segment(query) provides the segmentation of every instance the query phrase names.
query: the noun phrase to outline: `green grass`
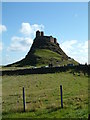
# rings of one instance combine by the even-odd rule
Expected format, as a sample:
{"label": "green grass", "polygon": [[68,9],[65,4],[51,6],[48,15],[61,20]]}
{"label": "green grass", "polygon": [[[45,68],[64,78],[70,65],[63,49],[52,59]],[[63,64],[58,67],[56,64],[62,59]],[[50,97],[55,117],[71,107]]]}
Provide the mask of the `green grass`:
{"label": "green grass", "polygon": [[[3,118],[28,118],[26,117],[33,118],[87,118],[88,116],[88,77],[83,75],[82,72],[79,77],[78,74],[76,74],[74,75],[68,72],[65,73],[61,72],[63,73],[47,74],[40,74],[13,76],[3,76],[2,85],[2,94],[3,92],[2,100],[2,104]],[[23,111],[22,92],[22,89],[23,85],[25,87],[26,99],[26,111],[25,113],[21,112]],[[63,101],[64,107],[65,108],[61,109],[60,102],[60,84],[64,85],[63,86]]]}
{"label": "green grass", "polygon": [[36,50],[35,51],[34,55],[39,57],[39,60],[37,57],[37,66],[42,65],[47,65],[52,62],[53,62],[54,65],[56,65],[57,61],[60,62],[61,60],[61,56],[57,53],[47,49],[40,49],[42,50],[38,49]]}
{"label": "green grass", "polygon": [[35,51],[35,55],[39,56],[40,57],[45,57],[46,59],[46,57],[58,59],[60,60],[60,55],[57,53],[47,49],[41,49],[43,50],[38,49]]}
{"label": "green grass", "polygon": [[11,67],[7,67],[5,66],[0,69],[0,70],[4,70],[2,71],[9,70],[15,70],[24,69],[28,69],[33,68],[33,66],[29,66],[21,67],[13,67],[15,66]]}
{"label": "green grass", "polygon": [[[75,65],[79,64],[74,60],[71,60],[71,61],[63,59],[62,57],[63,57],[63,56],[57,53],[47,49],[36,49],[34,53],[34,55],[39,57],[37,60],[37,66],[42,65],[48,65],[49,63],[53,63],[53,65],[66,65],[70,63],[77,64]],[[62,58],[63,60],[62,62]]]}

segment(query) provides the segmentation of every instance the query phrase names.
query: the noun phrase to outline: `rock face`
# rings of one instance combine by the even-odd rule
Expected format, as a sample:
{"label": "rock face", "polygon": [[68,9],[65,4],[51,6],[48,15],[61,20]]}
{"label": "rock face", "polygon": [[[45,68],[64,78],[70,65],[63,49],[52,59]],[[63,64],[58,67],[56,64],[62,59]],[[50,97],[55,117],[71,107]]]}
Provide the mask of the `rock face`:
{"label": "rock face", "polygon": [[36,36],[34,40],[30,50],[26,56],[25,57],[25,58],[20,61],[17,62],[7,66],[26,66],[30,65],[32,66],[43,65],[47,65],[52,63],[54,65],[59,65],[71,63],[76,64],[78,63],[76,61],[72,59],[70,61],[70,57],[68,57],[60,47],[58,43],[56,38],[54,38],[51,36],[44,36],[44,32],[37,31],[36,34]]}

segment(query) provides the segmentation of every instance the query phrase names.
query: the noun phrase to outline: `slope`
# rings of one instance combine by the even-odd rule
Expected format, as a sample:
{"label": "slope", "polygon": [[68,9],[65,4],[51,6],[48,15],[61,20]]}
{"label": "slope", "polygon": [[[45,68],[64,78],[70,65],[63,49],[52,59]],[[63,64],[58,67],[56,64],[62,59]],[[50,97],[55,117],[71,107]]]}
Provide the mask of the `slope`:
{"label": "slope", "polygon": [[15,63],[8,65],[9,66],[38,66],[47,65],[51,63],[55,66],[58,65],[65,65],[69,63],[76,64],[78,64],[78,62],[77,62],[73,59],[72,59],[66,55],[64,51],[62,50],[58,44],[55,44],[49,41],[48,40],[49,36],[46,36],[42,37],[37,37],[35,38],[31,47],[31,48],[28,53],[25,57],[25,58]]}

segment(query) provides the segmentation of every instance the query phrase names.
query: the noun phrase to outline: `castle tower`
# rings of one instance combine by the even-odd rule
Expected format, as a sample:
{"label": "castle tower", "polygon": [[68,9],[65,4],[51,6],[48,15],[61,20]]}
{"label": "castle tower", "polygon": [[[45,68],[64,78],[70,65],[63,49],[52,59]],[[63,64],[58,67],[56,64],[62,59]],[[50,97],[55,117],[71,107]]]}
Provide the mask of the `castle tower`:
{"label": "castle tower", "polygon": [[40,30],[36,31],[36,37],[40,37],[41,35],[40,31],[38,31]]}
{"label": "castle tower", "polygon": [[44,36],[44,32],[42,30],[41,32],[41,36],[43,37]]}
{"label": "castle tower", "polygon": [[57,44],[57,40],[58,39],[54,38],[54,43]]}

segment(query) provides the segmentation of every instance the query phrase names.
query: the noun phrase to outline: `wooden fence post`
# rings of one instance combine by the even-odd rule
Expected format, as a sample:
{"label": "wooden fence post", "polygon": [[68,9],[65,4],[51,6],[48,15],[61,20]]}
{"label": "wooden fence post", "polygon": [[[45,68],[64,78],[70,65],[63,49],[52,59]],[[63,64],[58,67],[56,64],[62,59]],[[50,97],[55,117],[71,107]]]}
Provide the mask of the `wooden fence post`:
{"label": "wooden fence post", "polygon": [[25,113],[25,90],[23,86],[23,110]]}
{"label": "wooden fence post", "polygon": [[88,120],[90,120],[90,113],[88,116]]}
{"label": "wooden fence post", "polygon": [[60,85],[60,89],[61,101],[61,108],[63,108],[63,96],[62,89],[62,85]]}

